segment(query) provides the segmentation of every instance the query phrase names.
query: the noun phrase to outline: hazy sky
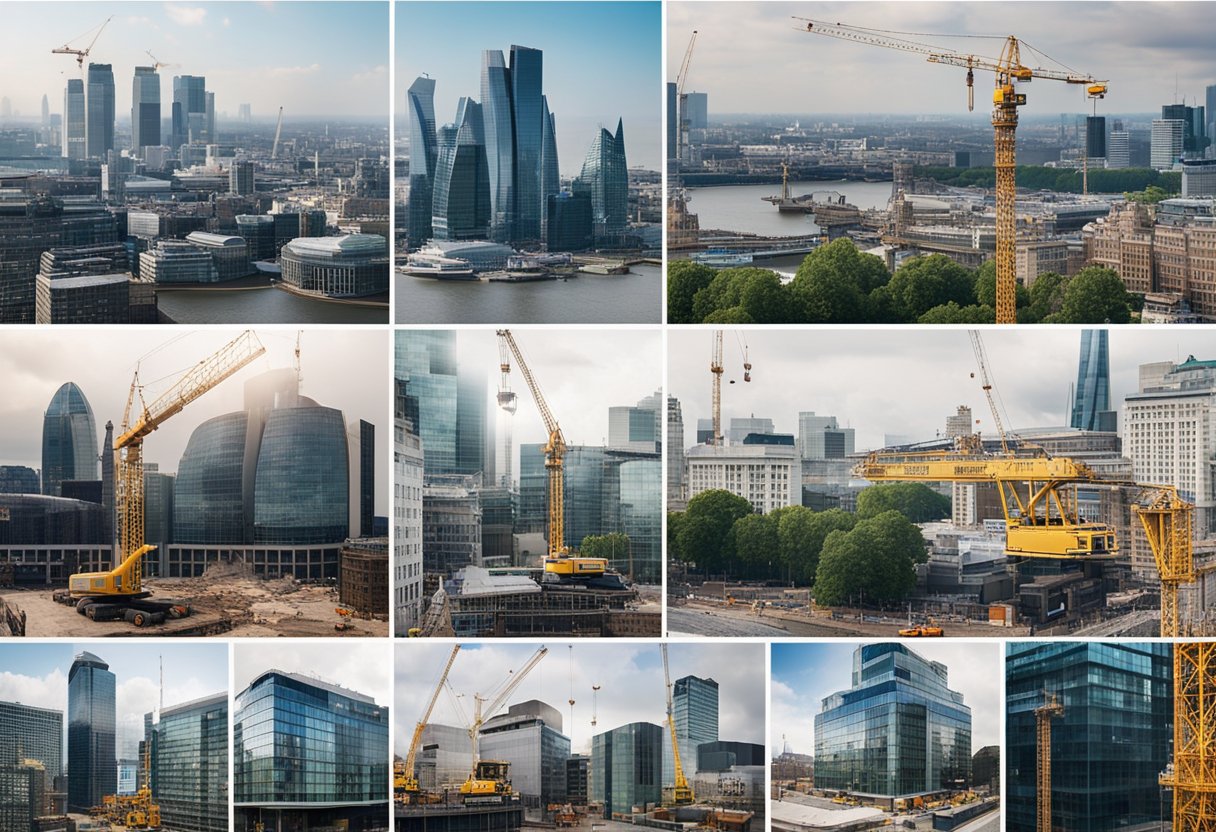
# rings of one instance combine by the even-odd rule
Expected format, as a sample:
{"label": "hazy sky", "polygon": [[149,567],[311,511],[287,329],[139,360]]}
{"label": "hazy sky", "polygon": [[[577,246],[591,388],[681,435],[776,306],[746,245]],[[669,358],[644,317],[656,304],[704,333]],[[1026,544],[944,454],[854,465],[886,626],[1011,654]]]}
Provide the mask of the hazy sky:
{"label": "hazy sky", "polygon": [[[907,39],[992,58],[998,57],[1001,40],[932,36],[939,33],[1013,36],[1084,74],[1110,81],[1110,94],[1098,104],[1098,113],[1160,112],[1160,105],[1175,102],[1175,87],[1188,104],[1203,96],[1205,85],[1216,84],[1216,66],[1212,61],[1212,33],[1216,26],[1216,6],[1202,2],[989,2],[967,3],[880,2],[846,3],[798,2],[672,2],[667,3],[667,77],[674,82],[693,29],[699,32],[685,91],[708,92],[710,118],[723,113],[944,113],[966,115],[965,69],[930,64],[920,55],[796,31],[806,25],[790,18],[795,16],[904,33]],[[1023,114],[1092,112],[1079,87],[1044,79],[1022,87],[1030,100]],[[976,72],[976,114],[990,110],[992,74]],[[1022,62],[1030,67],[1061,68],[1022,49]]]}
{"label": "hazy sky", "polygon": [[[660,649],[657,643],[606,641],[584,641],[576,643],[545,643],[550,651],[511,694],[499,713],[505,713],[509,705],[538,698],[562,713],[562,732],[572,740],[572,752],[590,754],[591,736],[635,721],[665,725],[666,697]],[[690,675],[713,679],[719,683],[719,735],[722,740],[762,743],[765,720],[765,644],[736,642],[732,643],[675,643],[668,646],[672,681]],[[451,645],[414,641],[398,643],[396,657],[396,705],[394,754],[405,756],[410,738],[451,651]],[[470,721],[473,713],[473,694],[494,694],[510,673],[520,668],[541,644],[480,643],[462,645],[448,679]],[[451,695],[442,693],[430,722],[465,727]],[[596,726],[591,726],[594,684],[602,687],[595,696]],[[575,699],[573,725],[568,699]]]}
{"label": "hazy sky", "polygon": [[[75,381],[92,407],[101,449],[107,419],[120,426],[135,367],[138,362],[148,404],[174,384],[181,374],[238,335],[240,331],[221,328],[201,330],[173,327],[83,329],[67,328],[0,331],[0,378],[5,379],[5,394],[0,397],[0,464],[24,465],[40,470],[43,415],[55,392],[66,381]],[[376,426],[377,482],[376,513],[388,515],[391,427],[389,335],[384,331],[315,328],[303,331],[301,343],[302,392],[324,406],[343,410],[348,427],[363,418]],[[297,331],[286,329],[256,331],[267,352],[172,417],[144,441],[144,460],[158,463],[162,472],[176,473],[191,432],[206,419],[243,408],[244,382],[269,369],[293,368]]]}
{"label": "hazy sky", "polygon": [[320,641],[280,640],[234,644],[233,671],[233,692],[238,695],[258,676],[271,669],[313,677],[371,697],[381,706],[392,706],[391,647],[387,640],[348,640],[338,650],[336,645]]}
{"label": "hazy sky", "polygon": [[102,659],[115,675],[117,724],[117,751],[120,757],[137,757],[139,740],[143,738],[143,715],[158,709],[161,697],[159,683],[162,659],[165,684],[163,700],[166,708],[200,698],[228,691],[228,652],[226,644],[175,643],[157,644],[112,639],[102,643],[44,643],[25,645],[11,642],[0,645],[0,700],[64,711],[63,763],[67,764],[66,738],[69,671],[76,653],[87,651]]}
{"label": "hazy sky", "polygon": [[[772,645],[772,688],[770,748],[775,756],[783,751],[783,736],[793,752],[814,754],[814,721],[820,711],[822,698],[851,687],[852,656],[858,645],[846,643],[821,643],[811,644],[777,643]],[[1003,672],[1001,643],[937,643],[920,640],[907,646],[926,660],[942,662],[948,668],[948,688],[961,693],[972,714],[972,753],[987,745],[1000,745],[1000,724],[1002,701],[1001,681]]]}
{"label": "hazy sky", "polygon": [[398,120],[407,125],[406,91],[414,79],[425,73],[436,80],[435,111],[437,126],[453,122],[459,97],[466,96],[481,102],[480,81],[482,50],[501,50],[508,65],[511,45],[543,49],[543,91],[556,118],[559,165],[562,176],[576,176],[600,125],[614,132],[619,117],[623,123],[628,166],[660,170],[663,93],[661,58],[661,15],[659,2],[581,2],[409,2],[396,5],[397,82]]}
{"label": "hazy sky", "polygon": [[113,14],[84,63],[111,63],[115,80],[117,121],[130,121],[133,67],[153,65],[149,52],[168,65],[160,70],[162,119],[170,118],[173,75],[203,75],[216,97],[216,112],[235,117],[240,103],[250,103],[255,118],[273,119],[282,105],[287,116],[386,116],[389,110],[388,3],[370,2],[57,2],[53,3],[5,2],[4,11],[5,42],[0,54],[0,91],[22,115],[39,117],[42,94],[48,95],[51,113],[62,113],[66,80],[81,77],[74,55],[51,54],[51,50],[65,45],[84,50],[104,20]]}
{"label": "hazy sky", "polygon": [[[917,440],[933,439],[960,404],[970,406],[982,434],[996,436],[966,329],[870,328],[860,329],[750,329],[725,332],[722,407],[724,430],[732,417],[771,417],[778,432],[797,434],[797,418],[800,411],[836,416],[840,426],[855,428],[857,451],[881,446],[884,434],[905,435]],[[990,377],[1005,408],[1002,419],[1007,429],[1066,426],[1069,386],[1076,382],[1080,348],[1080,327],[1045,326],[983,329]],[[1124,395],[1138,391],[1138,365],[1158,361],[1184,361],[1190,353],[1201,359],[1216,359],[1216,347],[1209,332],[1187,328],[1113,327],[1109,335],[1112,408],[1119,409]],[[669,387],[681,403],[686,447],[695,443],[696,418],[710,418],[712,388],[708,368],[713,330],[672,329],[668,335]],[[740,337],[746,338],[753,367],[751,384],[743,382]]]}

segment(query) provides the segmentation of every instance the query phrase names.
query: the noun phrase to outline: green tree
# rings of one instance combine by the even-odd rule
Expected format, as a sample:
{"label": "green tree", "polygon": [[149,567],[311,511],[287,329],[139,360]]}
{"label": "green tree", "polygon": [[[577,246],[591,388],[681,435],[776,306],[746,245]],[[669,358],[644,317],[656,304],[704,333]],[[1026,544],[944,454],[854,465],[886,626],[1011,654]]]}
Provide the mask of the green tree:
{"label": "green tree", "polygon": [[755,323],[792,323],[797,321],[792,318],[792,308],[789,289],[781,283],[779,276],[774,272],[766,270],[754,270],[758,272],[748,278],[741,291],[740,306]]}
{"label": "green tree", "polygon": [[897,511],[889,511],[867,519],[859,520],[851,531],[833,531],[825,538],[813,591],[817,603],[832,606],[857,601],[882,604],[900,600],[915,586],[914,564],[925,560],[924,542],[918,529]]}
{"label": "green tree", "polygon": [[816,571],[825,538],[833,531],[840,530],[847,531],[853,528],[857,518],[853,514],[839,509],[817,512],[802,506],[792,506],[769,513],[777,518],[778,546],[781,561],[790,579],[798,584],[810,586],[814,584]]}
{"label": "green tree", "polygon": [[594,558],[602,558],[608,561],[610,566],[620,571],[632,572],[632,558],[631,541],[628,535],[624,533],[614,532],[603,535],[589,535],[584,537],[579,548],[579,556]]}
{"label": "green tree", "polygon": [[747,500],[724,490],[709,490],[696,495],[689,502],[680,524],[677,543],[682,557],[685,561],[694,563],[707,573],[723,573],[734,558],[733,536],[730,532],[736,520],[753,512],[752,506]]}
{"label": "green tree", "polygon": [[666,550],[668,557],[674,560],[683,562],[687,560],[679,542],[680,531],[683,525],[684,517],[684,512],[667,512]]}
{"label": "green tree", "polygon": [[707,315],[702,322],[708,324],[748,324],[756,322],[743,306],[738,305],[730,307],[717,309]]}
{"label": "green tree", "polygon": [[1150,185],[1139,191],[1125,192],[1124,196],[1128,201],[1149,204],[1155,204],[1170,197],[1171,193],[1156,185]]}
{"label": "green tree", "polygon": [[1038,276],[1029,288],[1030,303],[1027,309],[1026,320],[1020,322],[1033,323],[1043,322],[1049,315],[1057,313],[1063,304],[1064,294],[1068,281],[1066,277],[1054,272],[1047,272]]}
{"label": "green tree", "polygon": [[778,522],[769,515],[750,514],[736,520],[732,529],[734,541],[738,572],[754,579],[764,579],[779,576],[782,570],[779,558],[778,533]]}
{"label": "green tree", "polygon": [[1046,319],[1048,323],[1129,323],[1132,310],[1132,300],[1118,274],[1109,268],[1092,266],[1083,269],[1069,281],[1064,291],[1060,310]]}
{"label": "green tree", "polygon": [[927,256],[912,258],[897,269],[889,284],[889,289],[896,308],[900,311],[905,321],[912,322],[932,308],[954,302],[962,308],[976,303],[975,278],[973,273],[941,254]]}
{"label": "green tree", "polygon": [[695,295],[711,283],[716,272],[710,267],[687,260],[671,260],[667,267],[667,311],[668,321],[672,323],[699,323],[693,316],[693,303]]}
{"label": "green tree", "polygon": [[995,311],[992,306],[982,305],[973,305],[961,307],[953,301],[943,306],[937,306],[927,311],[918,318],[917,322],[923,324],[982,324],[995,322]]}
{"label": "green tree", "polygon": [[860,519],[868,519],[892,510],[897,511],[913,523],[922,523],[941,519],[951,514],[951,500],[921,483],[892,482],[875,484],[861,491],[857,500],[857,514]]}
{"label": "green tree", "polygon": [[865,298],[868,293],[885,284],[889,278],[885,266],[880,258],[860,252],[849,238],[840,238],[815,250],[803,260],[789,288],[793,303],[800,306],[802,321],[813,323],[854,323],[865,322]]}

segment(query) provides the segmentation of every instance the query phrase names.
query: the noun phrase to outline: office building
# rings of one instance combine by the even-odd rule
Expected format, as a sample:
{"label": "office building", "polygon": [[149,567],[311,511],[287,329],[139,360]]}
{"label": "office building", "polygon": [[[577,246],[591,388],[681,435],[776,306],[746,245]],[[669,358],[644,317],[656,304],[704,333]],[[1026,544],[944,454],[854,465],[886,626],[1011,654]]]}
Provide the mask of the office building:
{"label": "office building", "polygon": [[405,383],[397,378],[395,385],[393,504],[394,547],[393,572],[393,599],[395,635],[404,636],[420,623],[423,574],[423,518],[424,450],[416,427],[418,416],[418,401],[405,393]]}
{"label": "office building", "polygon": [[515,166],[515,215],[513,241],[520,243],[541,241],[541,216],[545,201],[541,186],[545,123],[548,113],[542,96],[543,66],[543,54],[540,50],[512,44],[510,51],[511,108],[514,131]]}
{"label": "office building", "polygon": [[98,478],[98,448],[96,427],[92,410],[81,389],[73,382],[66,382],[55,393],[44,414],[42,445],[42,485],[44,495],[59,496],[61,492],[61,483],[66,480],[94,480]]}
{"label": "office building", "polygon": [[1107,168],[1126,168],[1130,166],[1130,133],[1124,129],[1121,121],[1115,119],[1109,138],[1107,152]]}
{"label": "office building", "polygon": [[708,125],[708,97],[707,93],[695,92],[690,92],[685,95],[684,114],[688,130],[705,130]]}
{"label": "office building", "polygon": [[254,162],[247,160],[236,160],[231,163],[229,174],[229,193],[244,196],[253,195],[255,190]]}
{"label": "office building", "polygon": [[574,183],[575,192],[587,192],[591,197],[593,231],[597,240],[621,234],[626,230],[628,221],[628,175],[622,121],[618,119],[618,125],[615,134],[602,127],[587,152],[579,178]]}
{"label": "office building", "polygon": [[1178,162],[1182,156],[1183,150],[1184,131],[1185,121],[1178,119],[1162,119],[1152,120],[1150,164],[1156,170],[1171,170]]}
{"label": "office building", "polygon": [[547,242],[549,238],[548,226],[549,218],[549,207],[551,199],[560,193],[560,174],[556,138],[556,116],[549,111],[547,96],[542,96],[542,144],[540,166],[540,202],[538,208],[540,216],[540,239]]}
{"label": "office building", "polygon": [[1194,160],[1183,160],[1182,165],[1182,198],[1208,198],[1216,196],[1216,159],[1198,159]]}
{"label": "office building", "polygon": [[8,465],[0,465],[0,494],[37,494],[41,492],[40,480],[37,471],[26,466]]}
{"label": "office building", "polygon": [[609,408],[609,428],[608,447],[617,450],[629,450],[645,452],[658,452],[661,448],[661,424],[658,420],[656,410],[650,407],[645,407],[640,406],[618,406]]}
{"label": "office building", "polygon": [[1107,151],[1106,144],[1106,120],[1104,116],[1086,116],[1086,154],[1088,159],[1093,160],[1105,159]]}
{"label": "office building", "polygon": [[132,89],[132,109],[131,113],[132,135],[132,149],[142,156],[142,147],[161,145],[161,113],[160,78],[155,67],[145,67],[137,66],[134,70]]}
{"label": "office building", "polygon": [[172,531],[173,501],[177,475],[159,472],[158,464],[144,462],[144,518],[145,542],[160,549],[173,541]]}
{"label": "office building", "polygon": [[590,760],[588,756],[575,754],[566,759],[566,801],[574,806],[587,806],[589,791],[589,776]]}
{"label": "office building", "polygon": [[409,158],[409,208],[407,232],[410,250],[416,249],[432,237],[432,190],[439,150],[437,140],[434,101],[435,80],[427,77],[418,77],[408,88],[406,101],[409,118],[410,153]]}
{"label": "office building", "polygon": [[234,804],[238,825],[260,820],[270,828],[302,828],[319,826],[359,828],[388,823],[389,743],[388,708],[378,704],[369,696],[316,679],[272,669],[259,676],[237,695],[233,727],[234,757]]}
{"label": "office building", "polygon": [[479,478],[456,475],[435,475],[427,474],[423,490],[422,535],[423,569],[425,573],[435,573],[448,577],[465,566],[482,566],[482,512],[478,492]]}
{"label": "office building", "polygon": [[548,196],[546,224],[546,246],[551,251],[577,252],[591,249],[594,245],[591,196],[588,192],[572,193],[567,190]]}
{"label": "office building", "polygon": [[674,396],[667,396],[667,429],[666,490],[668,501],[683,499],[686,486],[684,451],[684,431],[681,407],[679,402]]}
{"label": "office building", "polygon": [[[202,231],[193,231],[186,236],[186,242],[208,253],[214,262],[216,279],[221,282],[235,279],[249,275],[255,271],[249,256],[247,241],[240,236],[216,234]],[[172,282],[166,273],[160,282]]]}
{"label": "office building", "polygon": [[490,207],[489,237],[493,242],[506,243],[514,241],[515,215],[515,143],[510,73],[501,50],[484,50],[482,56],[481,85],[480,89],[489,182]]}
{"label": "office building", "polygon": [[62,157],[72,159],[83,159],[87,157],[85,94],[84,81],[80,79],[68,79],[65,89],[62,131]]}
{"label": "office building", "polygon": [[775,427],[773,422],[770,418],[749,416],[751,417],[732,417],[727,425],[726,436],[728,444],[735,445],[741,445],[749,435],[775,435]]}
{"label": "office building", "polygon": [[104,159],[108,151],[115,149],[114,137],[115,121],[115,86],[111,65],[89,63],[85,87],[85,133],[87,157]]}
{"label": "office building", "polygon": [[198,283],[214,283],[220,280],[219,269],[211,252],[191,242],[180,240],[162,239],[155,242],[139,255],[141,280],[161,284]]}
{"label": "office building", "polygon": [[941,663],[926,660],[900,643],[862,645],[854,650],[851,688],[824,697],[815,721],[815,787],[894,798],[935,792],[956,787],[969,781],[971,769],[971,711],[959,693],[948,688],[948,669]]}
{"label": "office building", "polygon": [[[1159,824],[1163,808],[1158,776],[1171,762],[1172,718],[1172,652],[1169,644],[1070,642],[1008,642],[1006,665],[1006,822],[1009,832],[1033,832],[1037,827],[1036,759],[1037,751],[1035,709],[1043,705],[1045,691],[1056,695],[1064,714],[1052,720],[1052,816],[1054,828],[1090,832]],[[1169,818],[1168,796],[1164,803],[1164,817]],[[816,759],[816,778],[819,782],[820,761]]]}
{"label": "office building", "polygon": [[1082,331],[1078,374],[1070,422],[1070,426],[1079,430],[1114,432],[1117,428],[1117,412],[1111,410],[1108,347],[1108,331],[1104,329]]}
{"label": "office building", "polygon": [[666,728],[647,722],[634,722],[593,736],[589,782],[590,800],[602,804],[604,818],[611,818],[614,813],[631,813],[634,807],[646,807],[659,804],[662,796],[662,749]]}
{"label": "office building", "polygon": [[130,323],[130,295],[131,277],[127,274],[89,275],[74,277],[51,278],[41,274],[36,278],[36,323],[44,324],[72,323],[77,324]]}
{"label": "office building", "polygon": [[666,158],[670,161],[678,158],[679,127],[678,120],[678,91],[677,84],[669,81],[666,86]]}
{"label": "office building", "polygon": [[763,744],[728,741],[714,741],[699,744],[696,749],[696,770],[700,772],[725,772],[738,767],[765,766],[766,762],[766,750]]}
{"label": "office building", "polygon": [[490,193],[482,106],[468,98],[463,97],[459,100],[455,123],[443,126],[439,132],[437,153],[432,170],[424,186],[433,196],[426,227],[429,237],[443,241],[485,239],[490,217]]}
{"label": "office building", "polygon": [[44,766],[48,778],[51,782],[63,774],[63,725],[64,715],[62,711],[14,702],[0,701],[0,767],[18,765],[21,760],[34,760]]}
{"label": "office building", "polygon": [[[682,767],[686,776],[690,776],[698,770],[698,749],[702,744],[717,742],[719,738],[719,687],[717,681],[689,675],[675,680],[672,689],[673,714],[679,745]],[[664,786],[674,784],[674,763],[669,731],[664,740],[663,781]]]}
{"label": "office building", "polygon": [[359,297],[388,292],[389,258],[387,239],[377,234],[349,234],[336,237],[302,237],[294,239],[282,248],[280,261],[284,283],[303,293],[334,297]]}
{"label": "office building", "polygon": [[689,500],[704,491],[720,489],[729,491],[748,500],[757,513],[767,513],[776,508],[801,504],[801,473],[797,450],[791,441],[789,446],[776,444],[708,445],[697,445],[687,449],[686,456]]}
{"label": "office building", "polygon": [[117,783],[115,676],[104,661],[92,653],[82,651],[76,655],[68,675],[68,730],[67,737],[68,811],[87,813],[91,807],[102,805],[103,796],[116,793]]}
{"label": "office building", "polygon": [[178,832],[222,832],[228,828],[228,695],[224,692],[163,709],[155,729],[153,777],[156,786],[155,795],[160,806],[163,825]]}
{"label": "office building", "polygon": [[173,97],[171,115],[171,136],[170,145],[175,151],[184,144],[204,144],[213,138],[206,133],[207,121],[207,96],[205,88],[206,82],[205,77],[185,75],[173,77]]}
{"label": "office building", "polygon": [[480,731],[479,752],[482,758],[509,762],[513,789],[520,794],[526,808],[545,808],[551,803],[560,803],[566,801],[566,761],[570,756],[571,740],[562,733],[562,719],[560,711],[536,699],[510,705],[506,712],[487,720]]}
{"label": "office building", "polygon": [[50,787],[46,769],[39,761],[23,758],[12,764],[0,763],[0,831],[5,832],[24,832],[36,828],[36,819],[49,813],[47,803],[47,794]]}
{"label": "office building", "polygon": [[855,448],[855,431],[851,428],[840,428],[835,416],[818,416],[813,412],[799,412],[797,444],[798,456],[804,460],[843,459],[852,454]]}
{"label": "office building", "polygon": [[415,771],[421,789],[434,792],[441,792],[445,790],[457,790],[468,778],[473,766],[472,746],[468,730],[463,727],[450,726],[431,722],[423,730]]}

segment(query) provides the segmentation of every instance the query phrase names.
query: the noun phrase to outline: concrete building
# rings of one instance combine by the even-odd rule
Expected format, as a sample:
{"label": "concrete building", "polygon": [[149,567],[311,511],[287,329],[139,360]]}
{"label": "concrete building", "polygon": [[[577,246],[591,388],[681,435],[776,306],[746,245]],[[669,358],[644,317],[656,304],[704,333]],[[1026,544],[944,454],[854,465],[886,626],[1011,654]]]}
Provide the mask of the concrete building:
{"label": "concrete building", "polygon": [[1050,272],[1062,275],[1069,275],[1069,258],[1070,244],[1068,240],[1061,239],[1032,242],[1018,242],[1015,251],[1015,273],[1019,285],[1031,287],[1040,275]]}
{"label": "concrete building", "polygon": [[723,489],[747,499],[758,513],[766,513],[776,508],[801,504],[799,458],[795,447],[782,445],[755,444],[755,445],[693,446],[686,451],[689,499],[706,490]]}
{"label": "concrete building", "polygon": [[668,503],[685,499],[686,486],[683,418],[679,402],[674,396],[667,397],[666,471],[666,491]]}
{"label": "concrete building", "polygon": [[477,492],[479,484],[477,478],[449,475],[426,478],[422,493],[422,551],[424,572],[450,576],[465,566],[482,566],[482,514]]}
{"label": "concrete building", "polygon": [[68,731],[67,735],[68,811],[87,813],[91,807],[102,805],[102,797],[117,792],[116,718],[115,677],[103,660],[91,653],[82,651],[76,655],[68,675]]}
{"label": "concrete building", "polygon": [[39,324],[91,324],[130,323],[132,278],[127,274],[89,275],[53,278],[40,274],[36,277],[35,322]]}
{"label": "concrete building", "polygon": [[835,416],[818,416],[813,412],[800,412],[798,419],[798,456],[804,460],[843,459],[852,454],[855,448],[855,431],[851,428],[840,428]]}
{"label": "concrete building", "polygon": [[1182,157],[1185,124],[1184,120],[1163,118],[1152,120],[1150,164],[1155,170],[1172,170]]}
{"label": "concrete building", "polygon": [[148,249],[139,255],[141,279],[161,284],[194,283],[214,283],[220,280],[219,271],[212,253],[190,242],[166,239],[161,239],[152,244]]}
{"label": "concrete building", "polygon": [[1183,198],[1211,197],[1216,196],[1216,159],[1203,159],[1201,160],[1183,160],[1182,165],[1182,190],[1181,194]]}
{"label": "concrete building", "polygon": [[247,276],[255,271],[251,262],[246,241],[241,236],[214,234],[195,230],[186,236],[187,242],[207,252],[215,263],[217,280],[221,282]]}
{"label": "concrete building", "polygon": [[589,777],[591,800],[602,805],[604,818],[610,819],[616,814],[630,814],[635,807],[645,810],[648,806],[660,804],[662,792],[661,775],[662,748],[665,729],[653,723],[635,722],[592,736],[591,770]]}
{"label": "concrete building", "polygon": [[1130,167],[1130,133],[1123,128],[1122,122],[1116,120],[1109,135],[1107,154],[1107,168],[1118,169]]}
{"label": "concrete building", "polygon": [[407,395],[405,382],[397,379],[396,384],[394,431],[393,516],[394,539],[393,576],[393,599],[395,635],[404,636],[420,623],[423,579],[424,498],[424,449],[416,428],[418,400]]}
{"label": "concrete building", "polygon": [[571,739],[562,734],[562,718],[560,712],[546,703],[535,699],[511,705],[508,710],[486,721],[481,730],[479,747],[482,758],[509,762],[513,789],[520,794],[525,809],[544,809],[548,804],[564,802],[566,798],[566,761],[570,756]]}
{"label": "concrete building", "polygon": [[421,789],[433,792],[456,791],[467,779],[473,767],[472,745],[468,729],[428,722],[423,731],[415,772]]}

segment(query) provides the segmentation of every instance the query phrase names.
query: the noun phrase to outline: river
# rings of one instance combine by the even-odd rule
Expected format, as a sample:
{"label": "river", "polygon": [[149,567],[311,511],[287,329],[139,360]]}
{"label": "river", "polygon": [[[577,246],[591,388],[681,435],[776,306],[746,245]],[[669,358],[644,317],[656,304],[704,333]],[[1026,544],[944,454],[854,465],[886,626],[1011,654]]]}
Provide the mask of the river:
{"label": "river", "polygon": [[157,289],[159,310],[179,324],[258,324],[279,323],[302,324],[388,324],[388,306],[373,306],[324,300],[298,295],[282,289],[270,287],[231,289],[209,288],[202,289]]}
{"label": "river", "polygon": [[[689,210],[698,215],[700,228],[704,230],[724,230],[753,233],[768,236],[805,236],[819,231],[810,214],[780,213],[775,206],[763,201],[763,197],[779,194],[782,186],[778,183],[770,185],[715,186],[688,190]],[[862,209],[885,208],[891,193],[891,182],[840,181],[790,182],[790,193],[795,196],[816,191],[835,191],[845,195],[846,201]]]}

